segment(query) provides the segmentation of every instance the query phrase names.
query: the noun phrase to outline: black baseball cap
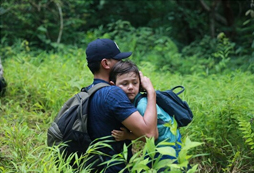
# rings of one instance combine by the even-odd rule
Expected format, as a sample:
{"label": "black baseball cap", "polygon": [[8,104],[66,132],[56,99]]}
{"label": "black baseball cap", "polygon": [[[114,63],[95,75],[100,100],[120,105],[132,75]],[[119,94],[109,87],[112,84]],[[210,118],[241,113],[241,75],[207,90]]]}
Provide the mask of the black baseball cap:
{"label": "black baseball cap", "polygon": [[130,57],[132,53],[133,52],[120,52],[118,45],[113,41],[109,39],[101,39],[99,38],[89,43],[86,50],[87,61],[89,62],[93,62],[102,60],[104,58],[110,59],[110,58],[118,60],[119,60]]}

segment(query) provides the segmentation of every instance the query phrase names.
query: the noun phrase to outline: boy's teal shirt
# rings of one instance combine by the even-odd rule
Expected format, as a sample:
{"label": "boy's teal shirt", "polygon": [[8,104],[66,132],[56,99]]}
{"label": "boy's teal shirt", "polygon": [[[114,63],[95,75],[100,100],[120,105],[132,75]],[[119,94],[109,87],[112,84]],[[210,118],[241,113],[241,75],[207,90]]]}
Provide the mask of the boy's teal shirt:
{"label": "boy's teal shirt", "polygon": [[[176,136],[171,132],[169,127],[167,127],[162,124],[157,124],[158,132],[159,132],[159,136],[157,140],[154,142],[157,144],[162,141],[166,140],[168,142],[177,142],[177,139],[181,136],[179,131],[177,128],[177,132]],[[174,120],[172,116],[171,116],[160,107],[156,104],[157,112],[157,119],[160,119],[164,121],[165,122],[170,122],[170,120],[172,125],[174,122]],[[144,97],[142,98],[141,98],[137,105],[137,108],[139,112],[143,117],[147,106],[147,99],[148,98]],[[134,103],[135,106],[136,99],[140,94],[139,92],[135,98]]]}

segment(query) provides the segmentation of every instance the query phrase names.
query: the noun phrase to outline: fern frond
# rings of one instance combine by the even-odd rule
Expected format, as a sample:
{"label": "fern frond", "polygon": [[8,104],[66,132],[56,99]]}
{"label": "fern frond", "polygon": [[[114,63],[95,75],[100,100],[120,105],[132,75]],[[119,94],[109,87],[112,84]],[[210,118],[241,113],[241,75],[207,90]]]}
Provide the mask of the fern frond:
{"label": "fern frond", "polygon": [[251,151],[254,152],[254,131],[253,133],[250,121],[248,121],[242,118],[238,118],[239,129],[242,132],[243,136],[244,140],[245,138],[245,143],[249,146],[250,146]]}

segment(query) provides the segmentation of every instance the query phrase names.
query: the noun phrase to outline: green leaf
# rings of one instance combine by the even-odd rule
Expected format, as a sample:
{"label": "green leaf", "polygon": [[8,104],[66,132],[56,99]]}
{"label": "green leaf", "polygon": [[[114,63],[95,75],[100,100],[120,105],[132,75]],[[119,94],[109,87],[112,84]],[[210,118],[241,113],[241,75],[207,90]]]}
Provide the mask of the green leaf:
{"label": "green leaf", "polygon": [[195,173],[197,169],[198,165],[197,163],[196,165],[192,166],[193,167],[186,172],[188,173]]}
{"label": "green leaf", "polygon": [[250,144],[251,141],[252,143],[253,139],[250,138],[245,141]]}
{"label": "green leaf", "polygon": [[128,157],[128,149],[125,143],[124,142],[123,151],[123,156],[125,160],[129,160],[127,159]]}
{"label": "green leaf", "polygon": [[148,158],[146,159],[145,159],[135,163],[132,169],[132,171],[136,171],[135,170],[138,172],[142,171],[143,170],[149,170],[150,169],[147,165],[149,162],[149,158]]}
{"label": "green leaf", "polygon": [[46,33],[47,31],[47,29],[42,25],[41,25],[36,29],[39,31]]}
{"label": "green leaf", "polygon": [[145,146],[144,151],[146,151],[148,155],[152,158],[154,158],[155,154],[155,149],[156,147],[154,142],[154,138],[146,138],[146,142]]}
{"label": "green leaf", "polygon": [[198,142],[191,142],[191,141],[188,136],[186,139],[183,147],[182,150],[188,150],[192,148],[196,147],[203,144],[204,143]]}
{"label": "green leaf", "polygon": [[167,146],[163,147],[158,147],[157,150],[160,154],[165,155],[169,155],[175,157],[176,157],[176,152],[174,148]]}
{"label": "green leaf", "polygon": [[175,165],[176,168],[180,168],[177,164],[173,164],[173,162],[176,160],[172,159],[162,159],[164,160],[160,160],[154,167],[154,169],[159,170],[160,168],[164,168],[168,167],[168,168],[172,166],[173,165]]}

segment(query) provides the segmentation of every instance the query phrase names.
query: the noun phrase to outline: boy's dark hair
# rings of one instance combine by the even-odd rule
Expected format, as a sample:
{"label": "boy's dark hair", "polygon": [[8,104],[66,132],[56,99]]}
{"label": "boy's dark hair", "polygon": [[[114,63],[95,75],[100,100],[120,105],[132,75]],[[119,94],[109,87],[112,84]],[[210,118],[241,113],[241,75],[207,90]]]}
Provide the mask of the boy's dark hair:
{"label": "boy's dark hair", "polygon": [[114,83],[116,82],[116,78],[118,75],[122,75],[128,73],[133,72],[138,75],[140,81],[141,81],[138,67],[131,61],[130,60],[126,60],[124,61],[120,61],[116,63],[110,73],[109,80],[114,82]]}

